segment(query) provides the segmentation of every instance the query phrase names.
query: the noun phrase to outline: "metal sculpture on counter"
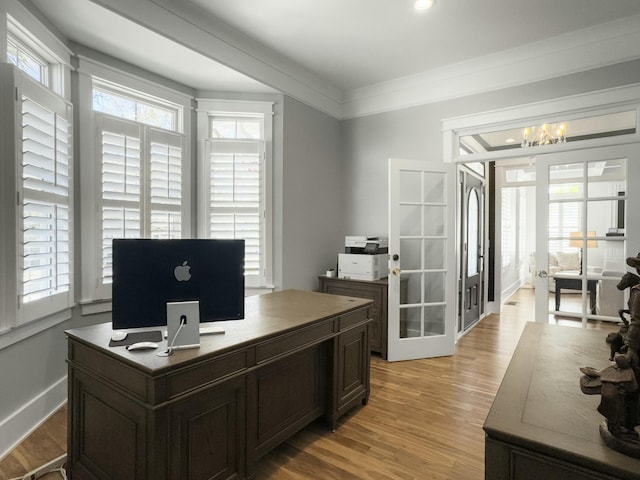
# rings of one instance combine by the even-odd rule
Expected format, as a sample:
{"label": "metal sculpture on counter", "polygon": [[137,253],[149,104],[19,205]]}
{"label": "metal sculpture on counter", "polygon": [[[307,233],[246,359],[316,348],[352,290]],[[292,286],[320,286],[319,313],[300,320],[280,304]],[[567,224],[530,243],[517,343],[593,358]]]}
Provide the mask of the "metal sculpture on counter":
{"label": "metal sculpture on counter", "polygon": [[[610,360],[613,364],[600,371],[591,367],[581,367],[582,376],[580,380],[581,391],[586,394],[601,394],[601,400],[598,410],[606,419],[600,426],[600,434],[606,445],[619,452],[640,459],[640,436],[636,429],[640,424],[640,307],[640,252],[637,257],[626,258],[627,265],[634,268],[638,274],[627,272],[616,287],[620,290],[630,288],[628,310],[620,310],[619,314],[622,321],[619,332],[608,334],[606,341],[610,348]],[[628,321],[625,315],[629,315]]]}

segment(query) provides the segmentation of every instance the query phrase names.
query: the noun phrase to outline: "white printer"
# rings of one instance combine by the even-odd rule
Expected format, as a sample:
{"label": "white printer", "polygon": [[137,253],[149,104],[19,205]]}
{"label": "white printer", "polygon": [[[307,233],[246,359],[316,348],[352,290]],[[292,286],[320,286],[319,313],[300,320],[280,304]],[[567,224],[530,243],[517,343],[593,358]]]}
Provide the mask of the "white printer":
{"label": "white printer", "polygon": [[338,277],[348,279],[365,280],[374,281],[388,276],[388,244],[386,240],[378,237],[354,236],[347,236],[345,239],[345,253],[338,253]]}

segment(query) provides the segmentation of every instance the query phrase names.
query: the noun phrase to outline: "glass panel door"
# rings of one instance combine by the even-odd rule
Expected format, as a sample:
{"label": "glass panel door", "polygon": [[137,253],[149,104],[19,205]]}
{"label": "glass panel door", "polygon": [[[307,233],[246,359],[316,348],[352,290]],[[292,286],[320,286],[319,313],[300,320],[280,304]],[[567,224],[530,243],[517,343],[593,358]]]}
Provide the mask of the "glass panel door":
{"label": "glass panel door", "polygon": [[455,181],[453,166],[440,163],[403,160],[390,160],[390,211],[389,246],[390,250],[388,354],[389,360],[401,360],[453,354],[454,348],[455,312],[455,248],[448,248],[455,244]]}
{"label": "glass panel door", "polygon": [[625,308],[625,293],[615,287],[626,270],[625,260],[626,252],[625,206],[627,199],[627,187],[628,147],[607,147],[602,148],[538,156],[537,161],[537,228],[536,267],[538,274],[536,282],[536,321],[561,323],[565,320],[580,320],[585,327],[589,319],[619,321],[618,310]]}

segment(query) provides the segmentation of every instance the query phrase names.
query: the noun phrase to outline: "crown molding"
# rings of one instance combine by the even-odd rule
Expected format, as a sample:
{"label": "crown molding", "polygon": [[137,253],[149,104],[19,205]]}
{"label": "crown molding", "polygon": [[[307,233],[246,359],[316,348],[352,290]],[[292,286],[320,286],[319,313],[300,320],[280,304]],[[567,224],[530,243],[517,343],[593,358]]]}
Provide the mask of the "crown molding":
{"label": "crown molding", "polygon": [[345,93],[342,109],[342,118],[353,118],[456,98],[520,85],[588,70],[640,58],[640,14],[590,28],[581,30],[524,46],[481,57],[468,61],[365,87],[354,89]]}
{"label": "crown molding", "polygon": [[183,46],[282,92],[336,118],[341,118],[343,92],[334,86],[276,52],[261,45],[218,19],[199,10],[187,2],[174,2],[166,0],[92,0],[91,1],[120,15]]}
{"label": "crown molding", "polygon": [[598,68],[640,58],[640,14],[512,49],[385,82],[345,91],[340,89],[277,52],[268,48],[188,2],[175,2],[168,0],[90,0],[136,23],[325,113],[337,119],[348,119],[407,108],[521,85]]}

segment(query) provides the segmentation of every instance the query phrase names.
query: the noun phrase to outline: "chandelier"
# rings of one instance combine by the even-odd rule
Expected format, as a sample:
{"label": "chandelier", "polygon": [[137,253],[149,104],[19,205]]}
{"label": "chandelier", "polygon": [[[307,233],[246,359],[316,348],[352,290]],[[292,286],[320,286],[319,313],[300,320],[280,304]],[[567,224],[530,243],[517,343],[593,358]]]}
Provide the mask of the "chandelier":
{"label": "chandelier", "polygon": [[545,145],[566,143],[566,126],[563,124],[557,124],[544,124],[540,126],[534,126],[530,128],[526,128],[523,132],[523,139],[520,147],[528,147]]}

